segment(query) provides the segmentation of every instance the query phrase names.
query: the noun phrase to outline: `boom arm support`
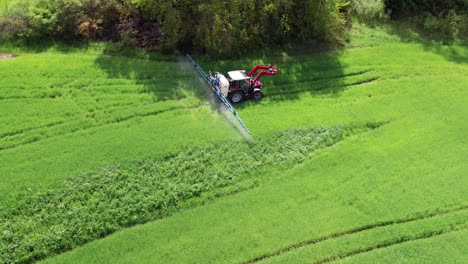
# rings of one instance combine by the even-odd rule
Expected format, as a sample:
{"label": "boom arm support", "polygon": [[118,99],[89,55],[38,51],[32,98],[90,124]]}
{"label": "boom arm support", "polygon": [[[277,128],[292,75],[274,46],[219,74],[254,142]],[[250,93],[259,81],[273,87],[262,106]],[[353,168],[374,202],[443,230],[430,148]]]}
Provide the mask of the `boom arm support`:
{"label": "boom arm support", "polygon": [[280,70],[275,68],[275,66],[276,65],[272,64],[267,66],[265,65],[257,65],[251,70],[247,76],[252,77],[257,71],[261,69],[262,70],[253,80],[254,82],[260,79],[262,76],[267,75],[276,75]]}

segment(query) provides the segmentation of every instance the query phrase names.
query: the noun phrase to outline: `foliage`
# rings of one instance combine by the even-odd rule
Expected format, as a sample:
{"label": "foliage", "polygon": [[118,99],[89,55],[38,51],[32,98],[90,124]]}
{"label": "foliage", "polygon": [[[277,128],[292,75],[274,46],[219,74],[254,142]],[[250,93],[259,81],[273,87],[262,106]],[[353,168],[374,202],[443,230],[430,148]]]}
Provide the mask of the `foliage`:
{"label": "foliage", "polygon": [[460,35],[463,36],[468,36],[466,33],[466,17],[468,17],[468,2],[465,0],[450,0],[446,1],[434,0],[408,0],[402,1],[386,0],[386,8],[392,13],[394,18],[411,18],[418,25],[428,32],[431,36],[448,39],[453,39]]}
{"label": "foliage", "polygon": [[0,39],[3,39],[15,37],[23,37],[25,33],[30,29],[31,25],[30,20],[25,11],[28,9],[28,3],[24,2],[21,2],[8,8],[10,9],[4,11],[9,15],[1,15],[0,11]]}
{"label": "foliage", "polygon": [[451,10],[460,11],[465,10],[466,12],[468,7],[466,4],[466,0],[385,0],[385,5],[391,12],[394,16],[411,15],[419,15],[425,12],[429,12],[433,15],[439,15],[443,12],[445,14]]}
{"label": "foliage", "polygon": [[386,15],[384,0],[352,0],[351,3],[353,14],[358,18],[364,21],[383,20],[387,18],[387,13]]}
{"label": "foliage", "polygon": [[432,15],[428,14],[424,19],[424,29],[432,33],[439,34],[443,37],[450,39],[452,39],[458,36],[459,32],[460,18],[454,10],[449,10],[446,16],[438,18]]}
{"label": "foliage", "polygon": [[[216,55],[240,54],[253,47],[259,49],[263,47],[280,47],[295,41],[330,41],[334,42],[342,39],[347,17],[346,8],[348,1],[342,0],[335,0],[329,1],[317,0],[299,1],[295,0],[283,1],[276,0],[270,1],[253,1],[249,0],[227,1],[204,1],[194,2],[190,0],[180,1],[136,1],[138,6],[146,16],[157,21],[165,37],[161,44],[164,50],[193,48],[196,50]],[[183,27],[189,23],[193,27]],[[193,25],[193,21],[199,22]]]}
{"label": "foliage", "polygon": [[395,17],[414,17],[419,26],[431,32],[438,32],[441,38],[454,38],[466,32],[467,6],[460,0],[441,1],[437,0],[407,0],[403,1],[383,0],[309,0],[305,1],[293,0],[268,0],[204,1],[184,0],[179,1],[159,0],[136,0],[132,1],[114,0],[39,0],[35,1],[23,0],[14,0],[6,14],[0,17],[0,38],[56,39],[65,40],[90,39],[101,39],[119,41],[125,46],[135,46],[155,51],[162,51],[168,53],[194,51],[223,56],[244,54],[253,49],[272,48],[283,48],[294,43],[341,43],[345,41],[350,19],[353,16],[365,22],[386,19],[389,13]]}
{"label": "foliage", "polygon": [[36,38],[42,39],[52,37],[58,39],[103,39],[122,40],[125,45],[135,45],[149,49],[170,52],[177,50],[192,49],[216,55],[230,55],[244,53],[253,46],[258,48],[283,46],[296,41],[309,41],[332,42],[341,41],[346,27],[348,0],[316,0],[300,1],[296,0],[284,1],[277,0],[269,1],[260,1],[244,0],[223,2],[217,1],[195,1],[191,0],[175,1],[160,0],[132,1],[105,0],[101,1],[89,0],[39,0],[31,3],[25,0],[18,3],[28,8],[17,8],[22,11],[19,17],[7,14],[3,20],[2,31],[13,28],[15,24],[24,24],[25,28],[10,32],[9,36]]}
{"label": "foliage", "polygon": [[[113,26],[124,13],[124,8],[118,0],[102,0],[98,1],[92,0],[43,0],[33,1],[21,0],[13,3],[7,13],[1,17],[5,25],[1,26],[2,31],[8,31],[10,36],[40,39],[53,38],[64,40],[68,40],[80,38],[101,38],[112,34],[111,30]],[[10,28],[19,23],[24,24],[24,27],[13,31]]]}

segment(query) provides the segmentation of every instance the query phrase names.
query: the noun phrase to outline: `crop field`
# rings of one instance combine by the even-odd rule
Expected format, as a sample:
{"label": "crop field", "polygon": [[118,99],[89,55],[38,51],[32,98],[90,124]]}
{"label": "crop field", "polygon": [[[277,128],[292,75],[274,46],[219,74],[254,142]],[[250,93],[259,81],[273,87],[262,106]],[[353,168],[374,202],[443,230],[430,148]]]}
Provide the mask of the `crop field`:
{"label": "crop field", "polygon": [[4,13],[7,9],[8,10],[9,7],[11,3],[11,0],[0,0],[0,14]]}
{"label": "crop field", "polygon": [[282,70],[279,75],[263,78],[265,96],[260,102],[247,101],[235,106],[252,133],[252,138],[245,138],[223,112],[211,103],[209,90],[197,76],[184,57],[155,55],[137,51],[119,52],[113,45],[97,43],[75,46],[50,45],[31,48],[0,44],[0,53],[16,53],[17,57],[0,61],[0,262],[87,263],[374,263],[456,263],[468,259],[466,250],[468,217],[467,143],[468,49],[464,42],[443,45],[414,38],[409,40],[386,28],[371,28],[355,27],[346,49],[319,52],[304,47],[262,55],[222,60],[194,55],[204,69],[223,72],[238,69],[250,70],[257,63],[274,63]]}

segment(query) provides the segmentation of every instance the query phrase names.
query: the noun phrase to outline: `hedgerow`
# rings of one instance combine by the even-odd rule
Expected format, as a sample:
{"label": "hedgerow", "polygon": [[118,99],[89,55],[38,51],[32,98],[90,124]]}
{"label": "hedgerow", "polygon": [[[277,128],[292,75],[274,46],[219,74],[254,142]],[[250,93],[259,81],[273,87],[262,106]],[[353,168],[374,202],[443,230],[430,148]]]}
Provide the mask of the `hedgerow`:
{"label": "hedgerow", "polygon": [[300,42],[311,43],[339,43],[345,40],[350,16],[366,21],[370,21],[387,18],[389,13],[394,17],[416,17],[419,25],[430,32],[440,32],[442,37],[451,38],[466,34],[465,26],[468,15],[466,4],[461,0],[442,1],[432,0],[407,0],[403,1],[385,0],[306,0],[239,1],[149,0],[124,1],[120,0],[39,0],[35,1],[15,0],[0,18],[0,38],[45,39],[73,40],[92,39],[117,41],[126,46],[136,46],[150,50],[169,52],[193,50],[214,55],[236,55],[245,53],[253,47],[257,49],[286,47],[290,44]]}
{"label": "hedgerow", "polygon": [[359,19],[366,21],[385,19],[387,15],[385,11],[385,5],[383,0],[351,0],[351,4],[354,15]]}
{"label": "hedgerow", "polygon": [[432,37],[439,37],[447,39],[452,39],[461,36],[467,36],[467,31],[466,29],[468,17],[468,6],[466,1],[462,0],[448,0],[444,1],[436,0],[405,0],[401,1],[391,0],[385,0],[385,4],[388,11],[395,18],[408,18],[415,24],[419,26]]}
{"label": "hedgerow", "polygon": [[331,145],[339,141],[348,134],[363,130],[362,129],[328,128],[296,129],[281,132],[255,142],[230,141],[222,144],[194,148],[184,152],[158,160],[145,159],[118,165],[109,166],[84,174],[71,177],[62,185],[44,192],[25,192],[18,196],[14,203],[1,211],[0,218],[0,255],[3,263],[32,262],[68,250],[85,243],[107,235],[120,229],[164,217],[178,210],[220,195],[224,195],[254,186],[256,179],[251,177],[272,166],[278,169],[286,168],[303,160],[312,152]]}
{"label": "hedgerow", "polygon": [[258,47],[276,47],[298,41],[336,42],[342,39],[349,8],[349,2],[345,0],[271,1],[201,1],[187,0],[179,1],[157,0],[136,0],[132,1],[114,0],[39,0],[35,1],[17,0],[4,16],[0,16],[0,38],[48,39],[53,38],[63,40],[90,39],[101,39],[119,41],[123,44],[168,52],[191,49],[217,55],[229,55],[242,53],[253,46]]}

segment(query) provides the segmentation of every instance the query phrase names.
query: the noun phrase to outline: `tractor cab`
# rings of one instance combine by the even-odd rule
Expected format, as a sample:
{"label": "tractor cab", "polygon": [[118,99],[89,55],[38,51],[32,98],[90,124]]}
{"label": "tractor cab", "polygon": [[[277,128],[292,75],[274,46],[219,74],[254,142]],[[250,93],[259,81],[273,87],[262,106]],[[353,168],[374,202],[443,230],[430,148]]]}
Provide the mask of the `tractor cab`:
{"label": "tractor cab", "polygon": [[233,103],[237,103],[245,99],[251,97],[257,100],[262,99],[263,95],[261,91],[263,84],[258,80],[252,80],[251,77],[246,74],[245,70],[237,70],[228,72],[229,88],[229,98]]}
{"label": "tractor cab", "polygon": [[235,71],[232,71],[228,72],[229,79],[228,79],[230,83],[230,92],[234,91],[235,90],[242,90],[245,94],[249,93],[250,85],[250,77],[246,74],[244,70],[239,70]]}

